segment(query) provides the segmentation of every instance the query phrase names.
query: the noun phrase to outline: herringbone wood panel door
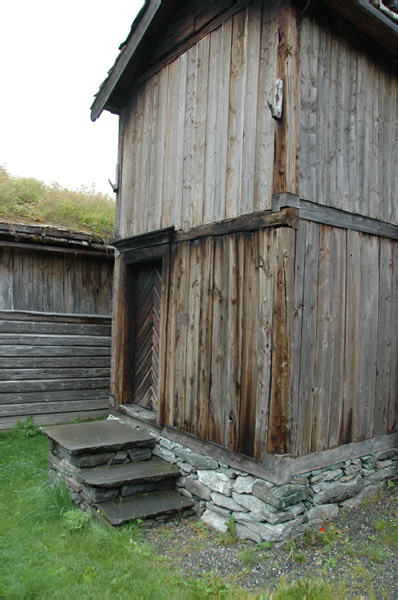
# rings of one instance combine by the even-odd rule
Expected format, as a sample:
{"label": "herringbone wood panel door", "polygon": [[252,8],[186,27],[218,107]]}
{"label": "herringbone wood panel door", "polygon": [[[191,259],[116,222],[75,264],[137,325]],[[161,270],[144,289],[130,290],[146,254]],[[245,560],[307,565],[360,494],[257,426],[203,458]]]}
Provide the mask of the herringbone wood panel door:
{"label": "herringbone wood panel door", "polygon": [[133,386],[133,402],[144,408],[156,411],[158,407],[159,346],[160,317],[161,301],[161,263],[150,263],[137,268],[135,315],[134,371]]}

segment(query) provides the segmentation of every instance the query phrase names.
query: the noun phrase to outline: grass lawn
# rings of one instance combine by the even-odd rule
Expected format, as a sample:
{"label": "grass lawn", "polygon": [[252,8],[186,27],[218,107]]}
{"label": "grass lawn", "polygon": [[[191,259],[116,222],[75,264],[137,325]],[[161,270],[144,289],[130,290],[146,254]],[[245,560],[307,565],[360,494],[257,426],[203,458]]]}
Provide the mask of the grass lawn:
{"label": "grass lawn", "polygon": [[55,494],[46,486],[48,441],[42,434],[28,438],[14,433],[0,435],[0,487],[1,491],[0,524],[3,553],[0,596],[24,598],[29,597],[108,597],[121,596],[128,597],[163,598],[195,596],[191,583],[183,580],[169,565],[163,565],[155,556],[155,549],[143,543],[138,525],[117,530],[103,525],[93,519],[87,519],[82,511],[77,511],[61,493]]}
{"label": "grass lawn", "polygon": [[[0,435],[0,529],[1,549],[0,596],[8,598],[172,598],[197,598],[232,597],[247,598],[251,593],[211,574],[200,577],[188,577],[174,567],[171,559],[167,560],[159,555],[156,548],[145,542],[139,525],[135,524],[118,529],[105,525],[73,506],[65,490],[53,491],[46,484],[48,460],[48,439],[41,434],[33,435],[38,429],[29,425]],[[271,597],[277,599],[306,598],[323,599],[343,597],[327,578],[321,581],[314,578],[287,584],[282,582]],[[263,595],[251,595],[251,597],[270,598],[265,589]]]}

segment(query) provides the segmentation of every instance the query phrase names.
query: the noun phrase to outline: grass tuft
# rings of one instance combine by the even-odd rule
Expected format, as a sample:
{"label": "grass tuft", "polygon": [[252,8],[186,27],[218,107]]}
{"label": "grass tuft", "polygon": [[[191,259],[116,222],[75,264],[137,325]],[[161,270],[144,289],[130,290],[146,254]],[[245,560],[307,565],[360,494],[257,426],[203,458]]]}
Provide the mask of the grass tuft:
{"label": "grass tuft", "polygon": [[115,211],[115,202],[110,196],[97,192],[94,187],[90,188],[83,187],[79,190],[71,190],[54,183],[47,185],[33,178],[24,178],[11,176],[4,167],[0,167],[0,218],[10,223],[40,224],[53,225],[96,235],[107,243],[114,235]]}

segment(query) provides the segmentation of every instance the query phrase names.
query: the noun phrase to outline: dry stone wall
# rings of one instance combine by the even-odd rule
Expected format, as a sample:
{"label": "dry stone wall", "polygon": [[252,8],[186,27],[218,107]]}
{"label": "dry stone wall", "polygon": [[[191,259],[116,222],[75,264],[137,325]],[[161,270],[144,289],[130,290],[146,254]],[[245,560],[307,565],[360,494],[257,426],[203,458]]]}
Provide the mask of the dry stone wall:
{"label": "dry stone wall", "polygon": [[398,447],[345,461],[292,477],[291,483],[278,485],[229,467],[216,460],[190,450],[172,441],[158,436],[157,443],[152,453],[178,466],[181,474],[176,483],[180,492],[195,501],[196,511],[205,523],[222,532],[227,531],[227,524],[233,519],[237,537],[256,541],[280,541],[302,534],[308,527],[320,524],[336,516],[342,506],[352,507],[378,492],[389,481],[398,475]]}

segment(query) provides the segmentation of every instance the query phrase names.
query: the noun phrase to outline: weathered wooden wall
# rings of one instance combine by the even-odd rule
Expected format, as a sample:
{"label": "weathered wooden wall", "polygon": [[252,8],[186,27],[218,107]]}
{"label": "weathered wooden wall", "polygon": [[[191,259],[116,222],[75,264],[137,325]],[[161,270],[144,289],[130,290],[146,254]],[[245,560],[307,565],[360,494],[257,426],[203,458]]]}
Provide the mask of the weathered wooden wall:
{"label": "weathered wooden wall", "polygon": [[288,314],[292,311],[293,293],[293,258],[295,230],[288,228],[279,228],[207,238],[176,244],[172,250],[170,287],[167,320],[166,378],[164,388],[164,423],[260,460],[265,449],[286,453],[290,451],[290,336]]}
{"label": "weathered wooden wall", "polygon": [[396,427],[398,408],[398,243],[391,240],[354,231],[302,221],[297,233],[295,265],[295,282],[293,350],[293,381],[292,414],[293,418],[292,455],[300,455],[370,438],[392,432]]}
{"label": "weathered wooden wall", "polygon": [[113,256],[104,252],[103,256],[86,256],[80,253],[64,253],[60,251],[49,251],[26,248],[0,247],[0,309],[13,310],[24,310],[61,313],[110,315],[112,311],[112,294]]}
{"label": "weathered wooden wall", "polygon": [[121,188],[119,194],[116,233],[121,238],[170,226],[183,229],[232,217],[271,207],[274,161],[274,122],[266,101],[272,101],[277,70],[278,24],[275,2],[255,0],[251,5],[237,13],[134,89],[133,94],[121,116]]}
{"label": "weathered wooden wall", "polygon": [[398,224],[398,170],[397,165],[398,129],[398,81],[396,63],[385,57],[383,51],[372,48],[351,29],[347,32],[340,22],[327,13],[326,15],[305,16],[301,23],[300,189],[300,198]]}
{"label": "weathered wooden wall", "polygon": [[23,421],[30,415],[37,424],[49,424],[70,421],[77,417],[88,418],[108,414],[109,393],[110,341],[111,317],[58,315],[23,311],[23,312],[0,310],[0,429],[10,428],[19,420]]}

